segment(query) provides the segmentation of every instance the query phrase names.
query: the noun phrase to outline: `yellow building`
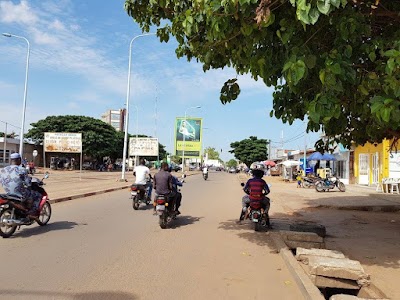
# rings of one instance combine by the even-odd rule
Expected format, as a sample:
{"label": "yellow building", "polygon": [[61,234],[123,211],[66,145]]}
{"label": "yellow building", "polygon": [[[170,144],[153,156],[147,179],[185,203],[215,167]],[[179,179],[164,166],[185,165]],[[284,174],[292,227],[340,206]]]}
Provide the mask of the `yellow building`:
{"label": "yellow building", "polygon": [[391,140],[384,140],[379,144],[373,144],[367,143],[363,146],[357,146],[354,150],[354,174],[356,178],[356,183],[364,185],[375,185],[383,179],[387,177],[394,178],[400,178],[400,147],[398,152],[397,150],[390,151]]}

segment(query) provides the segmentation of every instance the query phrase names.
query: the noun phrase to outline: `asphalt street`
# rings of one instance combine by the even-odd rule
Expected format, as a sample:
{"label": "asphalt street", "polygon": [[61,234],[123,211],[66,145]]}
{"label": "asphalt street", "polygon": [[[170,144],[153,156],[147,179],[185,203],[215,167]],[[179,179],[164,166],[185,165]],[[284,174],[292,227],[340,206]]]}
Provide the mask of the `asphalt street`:
{"label": "asphalt street", "polygon": [[268,233],[255,232],[250,224],[237,225],[235,222],[240,212],[242,192],[237,175],[211,171],[208,181],[204,181],[200,175],[188,177],[182,190],[183,196],[182,213],[169,229],[160,229],[156,215],[152,215],[152,207],[141,206],[140,211],[133,211],[128,189],[52,205],[53,215],[48,226],[42,227],[35,225],[23,227],[10,238],[0,240],[0,254],[1,272],[0,299],[193,299],[303,299],[299,290],[281,257],[276,252]]}

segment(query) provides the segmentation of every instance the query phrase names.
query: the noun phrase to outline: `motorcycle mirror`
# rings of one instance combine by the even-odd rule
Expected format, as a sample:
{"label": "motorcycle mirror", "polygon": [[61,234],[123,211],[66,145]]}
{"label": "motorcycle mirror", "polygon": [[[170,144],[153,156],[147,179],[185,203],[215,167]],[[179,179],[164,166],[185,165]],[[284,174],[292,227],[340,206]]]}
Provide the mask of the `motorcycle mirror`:
{"label": "motorcycle mirror", "polygon": [[44,176],[45,179],[49,178],[49,173],[47,171]]}
{"label": "motorcycle mirror", "polygon": [[186,178],[186,174],[182,174],[181,178],[182,176],[182,178]]}
{"label": "motorcycle mirror", "polygon": [[242,182],[240,185],[244,187],[246,185]]}

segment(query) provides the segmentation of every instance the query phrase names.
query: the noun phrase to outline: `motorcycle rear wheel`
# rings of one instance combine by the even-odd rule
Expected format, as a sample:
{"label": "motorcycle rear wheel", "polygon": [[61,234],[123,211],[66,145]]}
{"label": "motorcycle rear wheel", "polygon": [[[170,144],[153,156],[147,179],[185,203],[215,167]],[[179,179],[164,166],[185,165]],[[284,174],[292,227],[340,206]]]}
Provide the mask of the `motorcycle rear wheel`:
{"label": "motorcycle rear wheel", "polygon": [[323,192],[324,191],[323,184],[320,182],[318,182],[315,186],[316,191],[319,192]]}
{"label": "motorcycle rear wheel", "polygon": [[38,220],[36,220],[37,224],[41,226],[46,226],[49,221],[51,217],[52,211],[50,203],[47,201],[46,201],[41,210],[40,213]]}
{"label": "motorcycle rear wheel", "polygon": [[165,214],[164,212],[163,214],[159,216],[159,224],[162,229],[166,229],[167,225],[166,222],[167,224]]}
{"label": "motorcycle rear wheel", "polygon": [[138,210],[139,208],[140,203],[139,202],[137,198],[137,196],[136,196],[132,198],[134,199],[133,200],[132,205],[134,210]]}
{"label": "motorcycle rear wheel", "polygon": [[17,228],[17,226],[15,225],[5,225],[3,222],[3,220],[11,218],[12,212],[12,210],[10,209],[5,209],[0,211],[0,236],[2,236],[4,238],[8,238],[13,235]]}
{"label": "motorcycle rear wheel", "polygon": [[339,182],[338,187],[338,188],[341,192],[345,192],[346,188],[343,182]]}

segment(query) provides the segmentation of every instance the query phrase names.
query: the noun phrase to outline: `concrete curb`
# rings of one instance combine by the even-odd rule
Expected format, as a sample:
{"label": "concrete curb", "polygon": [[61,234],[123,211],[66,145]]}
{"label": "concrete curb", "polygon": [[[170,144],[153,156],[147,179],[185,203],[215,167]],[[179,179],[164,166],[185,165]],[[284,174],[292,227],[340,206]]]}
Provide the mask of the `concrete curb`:
{"label": "concrete curb", "polygon": [[400,205],[380,205],[374,206],[376,205],[367,206],[369,205],[363,206],[350,206],[352,205],[346,206],[340,206],[322,205],[318,205],[320,206],[316,206],[316,208],[327,209],[343,210],[362,211],[383,212],[396,212],[400,211]]}
{"label": "concrete curb", "polygon": [[92,192],[88,192],[80,194],[73,195],[71,196],[61,197],[53,199],[48,200],[51,204],[69,201],[72,200],[78,199],[91,196],[115,191],[129,188],[131,185],[130,183],[129,185],[115,188],[111,188],[103,190]]}
{"label": "concrete curb", "polygon": [[305,300],[325,300],[325,299],[317,287],[312,283],[310,279],[301,267],[298,262],[294,257],[291,251],[286,245],[282,239],[279,232],[270,232],[270,235],[274,242],[277,248],[279,253],[285,262],[287,266],[289,271],[294,278]]}

